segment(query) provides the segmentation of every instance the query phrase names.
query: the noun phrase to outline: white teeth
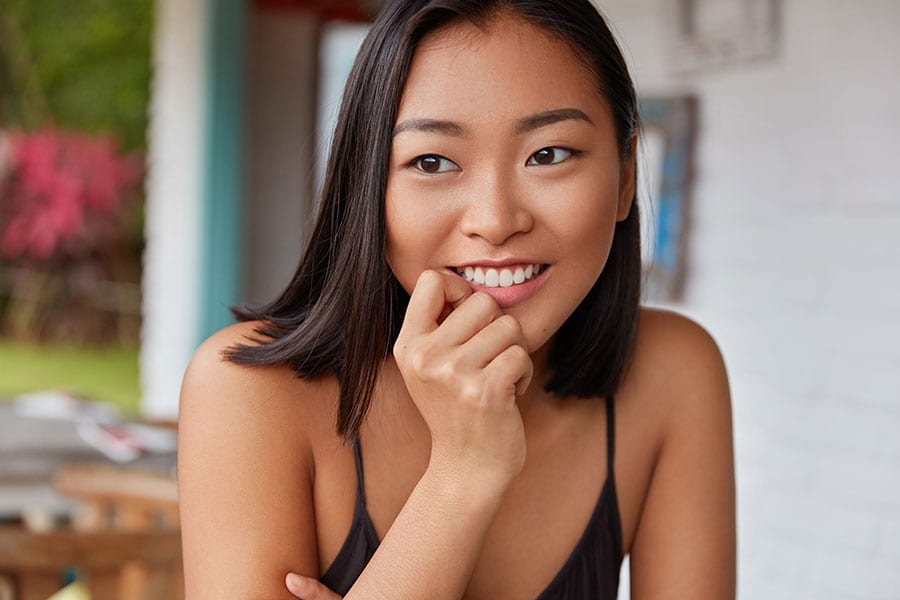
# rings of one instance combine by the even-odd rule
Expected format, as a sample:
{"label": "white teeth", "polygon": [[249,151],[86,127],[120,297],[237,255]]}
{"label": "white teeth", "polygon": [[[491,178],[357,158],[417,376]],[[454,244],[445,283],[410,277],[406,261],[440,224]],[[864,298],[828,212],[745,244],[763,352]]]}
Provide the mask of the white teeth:
{"label": "white teeth", "polygon": [[508,287],[521,284],[537,276],[541,271],[541,264],[530,264],[526,265],[503,269],[475,267],[469,266],[457,269],[457,273],[468,281],[480,285],[493,288],[498,287]]}
{"label": "white teeth", "polygon": [[496,269],[488,269],[485,274],[485,285],[488,287],[498,287],[499,283],[499,275]]}

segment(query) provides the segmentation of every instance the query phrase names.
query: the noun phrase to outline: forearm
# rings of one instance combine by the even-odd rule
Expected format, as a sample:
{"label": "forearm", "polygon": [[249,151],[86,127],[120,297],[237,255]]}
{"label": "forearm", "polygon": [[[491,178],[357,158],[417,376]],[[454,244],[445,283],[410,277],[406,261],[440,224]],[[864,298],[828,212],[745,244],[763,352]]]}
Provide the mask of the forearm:
{"label": "forearm", "polygon": [[503,489],[484,490],[480,484],[459,475],[445,476],[442,469],[429,467],[415,488],[369,564],[345,598],[438,599],[457,599],[462,596],[481,549],[485,535],[502,500]]}
{"label": "forearm", "polygon": [[[346,597],[352,599],[417,599],[456,600],[464,594],[486,536],[511,481],[521,472],[525,458],[524,426],[515,401],[530,383],[533,367],[519,322],[505,314],[488,294],[475,294],[462,278],[432,271],[423,271],[411,295],[403,325],[393,349],[402,381],[431,433],[431,454],[429,465],[367,567]],[[443,316],[447,305],[455,307],[449,315]]]}

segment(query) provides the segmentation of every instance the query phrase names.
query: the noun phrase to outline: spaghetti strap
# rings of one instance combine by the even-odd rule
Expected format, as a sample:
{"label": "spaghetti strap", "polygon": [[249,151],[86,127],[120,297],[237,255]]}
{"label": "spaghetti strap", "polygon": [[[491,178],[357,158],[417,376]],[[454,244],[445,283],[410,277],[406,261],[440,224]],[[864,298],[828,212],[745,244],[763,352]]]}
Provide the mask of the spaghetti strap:
{"label": "spaghetti strap", "polygon": [[357,478],[357,503],[360,503],[364,507],[366,503],[364,487],[363,466],[361,452],[361,445],[359,436],[355,436],[353,443],[353,448],[354,452]]}
{"label": "spaghetti strap", "polygon": [[611,394],[606,399],[607,423],[607,451],[608,473],[612,476],[615,451],[615,421],[614,398]]}
{"label": "spaghetti strap", "polygon": [[[541,600],[554,600],[576,598],[615,599],[623,556],[621,524],[613,472],[613,462],[615,446],[614,402],[612,397],[606,397],[608,474],[589,521],[565,563],[536,599]],[[321,578],[322,583],[340,595],[346,595],[374,555],[381,543],[365,505],[363,469],[360,440],[357,436],[352,442],[356,466],[358,485],[356,504],[350,529],[337,556]]]}

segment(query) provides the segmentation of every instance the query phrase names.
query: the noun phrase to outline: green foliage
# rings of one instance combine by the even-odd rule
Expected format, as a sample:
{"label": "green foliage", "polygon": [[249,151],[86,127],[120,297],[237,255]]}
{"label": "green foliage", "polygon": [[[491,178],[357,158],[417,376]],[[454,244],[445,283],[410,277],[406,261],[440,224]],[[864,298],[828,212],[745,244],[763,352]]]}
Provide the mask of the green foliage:
{"label": "green foliage", "polygon": [[0,399],[13,397],[19,394],[48,389],[60,389],[88,399],[107,402],[114,405],[122,412],[129,415],[137,415],[140,393],[139,387],[138,350],[133,347],[115,347],[100,349],[66,346],[42,346],[18,343],[0,339]]}
{"label": "green foliage", "polygon": [[0,115],[6,123],[31,129],[51,123],[58,127],[92,132],[111,131],[117,135],[126,149],[144,148],[151,69],[151,34],[154,0],[0,0]]}

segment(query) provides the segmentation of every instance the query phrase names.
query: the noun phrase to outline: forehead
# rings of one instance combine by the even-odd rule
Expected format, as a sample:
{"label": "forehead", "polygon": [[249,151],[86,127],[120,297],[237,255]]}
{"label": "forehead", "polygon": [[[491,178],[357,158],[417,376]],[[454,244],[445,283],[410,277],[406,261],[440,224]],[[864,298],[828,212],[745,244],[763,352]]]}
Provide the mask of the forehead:
{"label": "forehead", "polygon": [[425,36],[415,51],[399,108],[398,121],[409,117],[443,115],[454,115],[460,118],[480,116],[486,119],[519,119],[522,115],[572,106],[589,112],[603,111],[605,104],[596,75],[581,61],[571,46],[543,29],[515,16],[498,16],[480,28],[469,22],[456,23]]}

